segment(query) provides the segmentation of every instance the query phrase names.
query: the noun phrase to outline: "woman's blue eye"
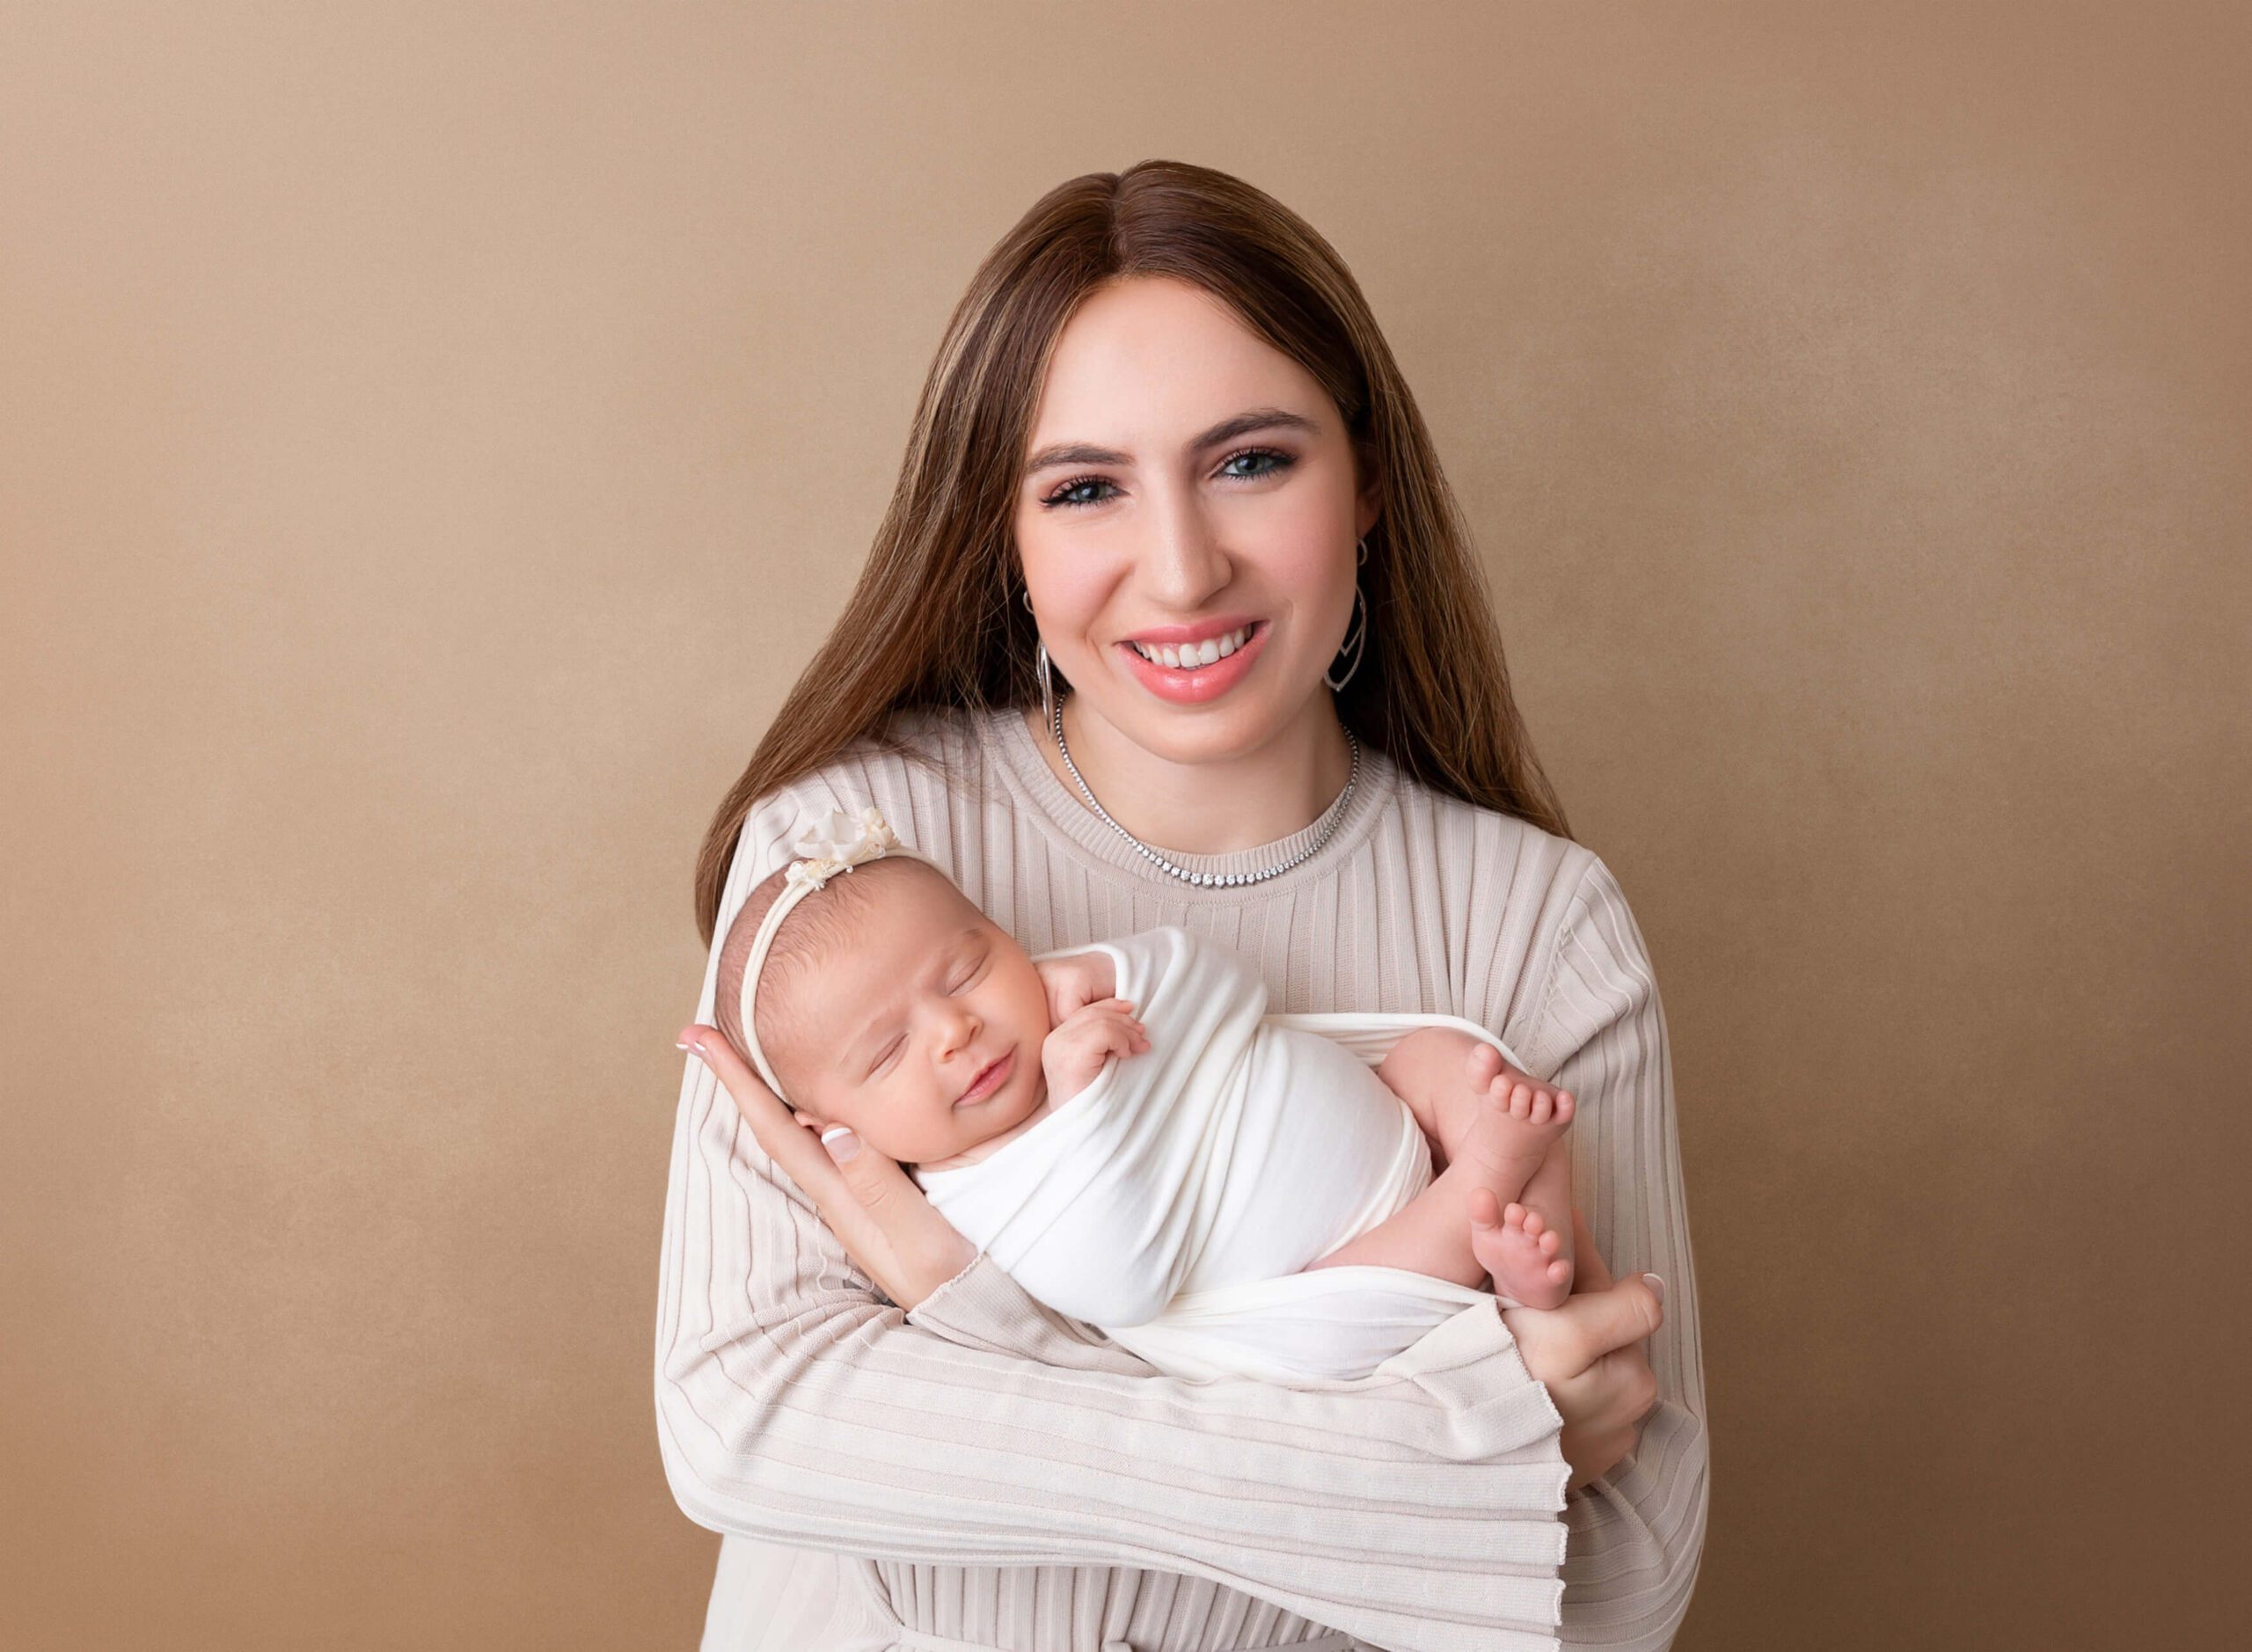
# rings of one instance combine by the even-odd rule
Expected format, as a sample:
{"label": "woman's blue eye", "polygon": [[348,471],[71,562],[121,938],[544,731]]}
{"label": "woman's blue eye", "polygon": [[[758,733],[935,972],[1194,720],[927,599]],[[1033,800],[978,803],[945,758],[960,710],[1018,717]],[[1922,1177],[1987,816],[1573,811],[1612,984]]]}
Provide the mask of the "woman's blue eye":
{"label": "woman's blue eye", "polygon": [[[1255,448],[1240,450],[1223,461],[1220,473],[1229,480],[1262,479],[1288,469],[1297,462],[1292,455],[1271,449]],[[1084,489],[1109,489],[1114,494],[1117,490],[1107,478],[1089,476],[1070,480],[1044,498],[1042,503],[1048,508],[1084,508],[1103,503],[1109,494],[1086,496]],[[1257,469],[1234,470],[1228,468],[1246,461],[1261,461]]]}
{"label": "woman's blue eye", "polygon": [[1081,507],[1102,502],[1099,498],[1076,498],[1071,496],[1083,489],[1112,486],[1107,479],[1090,477],[1069,481],[1042,501],[1048,507]]}
{"label": "woman's blue eye", "polygon": [[1253,471],[1229,472],[1235,479],[1251,479],[1273,474],[1290,466],[1294,461],[1291,456],[1275,450],[1261,449],[1247,449],[1231,456],[1224,464],[1224,468],[1242,460],[1269,460],[1275,462]]}

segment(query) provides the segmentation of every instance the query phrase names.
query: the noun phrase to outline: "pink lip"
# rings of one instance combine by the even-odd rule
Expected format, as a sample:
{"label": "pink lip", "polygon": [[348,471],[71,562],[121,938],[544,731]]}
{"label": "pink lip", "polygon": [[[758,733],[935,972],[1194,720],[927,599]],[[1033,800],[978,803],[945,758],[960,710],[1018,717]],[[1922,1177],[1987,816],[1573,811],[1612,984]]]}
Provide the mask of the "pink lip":
{"label": "pink lip", "polygon": [[1145,659],[1127,641],[1115,645],[1131,671],[1146,689],[1159,698],[1174,703],[1191,704],[1214,699],[1233,687],[1247,672],[1271,632],[1271,625],[1259,623],[1244,645],[1231,654],[1210,665],[1187,669],[1170,668]]}
{"label": "pink lip", "polygon": [[1191,625],[1157,627],[1133,635],[1125,640],[1140,642],[1152,647],[1165,645],[1177,646],[1225,636],[1232,632],[1258,623],[1254,616],[1227,616]]}
{"label": "pink lip", "polygon": [[982,1099],[998,1088],[1007,1078],[1013,1071],[1015,1052],[1013,1049],[1009,1053],[981,1071],[969,1089],[958,1099],[957,1105]]}

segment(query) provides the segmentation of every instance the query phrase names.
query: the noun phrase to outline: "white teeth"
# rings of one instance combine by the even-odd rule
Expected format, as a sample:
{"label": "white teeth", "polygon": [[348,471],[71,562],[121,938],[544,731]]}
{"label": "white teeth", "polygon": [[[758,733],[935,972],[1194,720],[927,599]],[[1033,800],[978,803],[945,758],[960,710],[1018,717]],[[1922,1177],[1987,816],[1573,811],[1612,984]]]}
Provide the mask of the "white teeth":
{"label": "white teeth", "polygon": [[1145,659],[1176,669],[1210,665],[1230,655],[1245,645],[1252,628],[1247,625],[1222,637],[1187,645],[1145,645],[1136,641],[1131,646]]}

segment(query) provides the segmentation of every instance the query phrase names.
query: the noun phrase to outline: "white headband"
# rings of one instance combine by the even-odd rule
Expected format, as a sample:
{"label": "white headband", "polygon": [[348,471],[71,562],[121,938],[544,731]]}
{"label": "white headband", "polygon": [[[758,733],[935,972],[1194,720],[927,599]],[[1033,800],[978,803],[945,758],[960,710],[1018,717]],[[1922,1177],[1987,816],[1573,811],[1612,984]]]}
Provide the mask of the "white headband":
{"label": "white headband", "polygon": [[739,998],[740,1017],[747,1053],[764,1080],[779,1099],[783,1094],[781,1086],[759,1043],[755,1027],[755,993],[765,959],[783,919],[795,904],[840,872],[849,872],[859,865],[895,852],[925,859],[905,847],[873,806],[863,808],[856,820],[832,808],[792,845],[802,857],[789,865],[784,888],[763,917],[744,967]]}

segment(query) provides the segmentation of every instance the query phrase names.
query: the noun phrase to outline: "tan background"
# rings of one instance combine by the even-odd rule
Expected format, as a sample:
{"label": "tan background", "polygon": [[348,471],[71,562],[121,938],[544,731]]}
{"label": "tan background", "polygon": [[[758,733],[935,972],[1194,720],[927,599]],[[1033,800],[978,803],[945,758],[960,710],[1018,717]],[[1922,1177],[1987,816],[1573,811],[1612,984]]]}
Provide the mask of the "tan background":
{"label": "tan background", "polygon": [[2212,1646],[2242,1637],[2248,889],[2248,45],[2242,6],[501,6],[11,5],[0,13],[0,737],[7,757],[0,1197],[0,1641],[11,1648],[682,1648],[694,1643],[717,1541],[676,1512],[657,1462],[647,1370],[677,1028],[701,979],[689,876],[708,815],[844,593],[880,514],[931,348],[976,259],[1047,186],[1157,154],[1235,170],[1309,216],[1354,265],[1416,387],[1493,572],[1524,707],[1581,836],[1618,870],[1651,946],[1670,1012],[1712,1395],[1712,1536],[1682,1648]]}

